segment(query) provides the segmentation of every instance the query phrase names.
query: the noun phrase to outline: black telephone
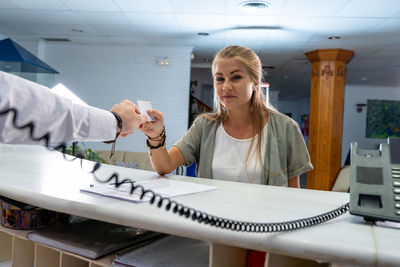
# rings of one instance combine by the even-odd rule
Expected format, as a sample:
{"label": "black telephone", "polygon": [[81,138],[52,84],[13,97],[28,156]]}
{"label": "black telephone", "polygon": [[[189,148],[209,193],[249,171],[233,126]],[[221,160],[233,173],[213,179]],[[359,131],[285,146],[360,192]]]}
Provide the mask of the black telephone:
{"label": "black telephone", "polygon": [[363,216],[366,221],[386,220],[400,222],[400,138],[388,138],[387,144],[381,144],[379,150],[362,150],[357,147],[357,143],[351,143],[350,192],[350,213],[356,215]]}

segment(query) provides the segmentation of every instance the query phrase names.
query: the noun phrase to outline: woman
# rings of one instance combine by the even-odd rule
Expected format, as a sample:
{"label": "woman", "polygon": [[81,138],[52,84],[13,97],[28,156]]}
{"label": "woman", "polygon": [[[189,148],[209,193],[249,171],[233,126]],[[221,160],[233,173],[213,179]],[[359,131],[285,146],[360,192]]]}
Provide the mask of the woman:
{"label": "woman", "polygon": [[282,186],[299,187],[299,175],[312,169],[309,155],[297,123],[288,117],[267,107],[264,101],[260,86],[262,77],[262,67],[259,57],[250,49],[239,46],[229,46],[220,51],[215,57],[212,67],[217,108],[216,112],[202,115],[198,117],[185,135],[167,152],[165,145],[165,136],[164,119],[162,113],[156,110],[148,111],[149,115],[154,117],[155,121],[146,123],[140,128],[148,137],[147,144],[150,150],[150,156],[154,169],[161,175],[169,173],[184,163],[188,167],[194,162],[198,163],[197,173],[199,177]]}
{"label": "woman", "polygon": [[[153,167],[161,175],[169,173],[184,163],[188,167],[194,162],[198,163],[197,173],[199,177],[263,184],[294,187],[299,188],[299,175],[312,169],[309,155],[299,128],[296,122],[284,115],[267,107],[264,101],[260,86],[262,77],[262,67],[259,57],[250,49],[238,46],[229,46],[220,51],[216,56],[212,64],[217,112],[201,115],[195,120],[189,130],[168,152],[165,147],[165,137],[164,119],[161,112],[154,110],[148,111],[149,115],[155,118],[155,122],[147,122],[140,128],[148,137],[147,142]],[[255,267],[264,266],[266,252],[250,251],[247,256],[247,266]]]}

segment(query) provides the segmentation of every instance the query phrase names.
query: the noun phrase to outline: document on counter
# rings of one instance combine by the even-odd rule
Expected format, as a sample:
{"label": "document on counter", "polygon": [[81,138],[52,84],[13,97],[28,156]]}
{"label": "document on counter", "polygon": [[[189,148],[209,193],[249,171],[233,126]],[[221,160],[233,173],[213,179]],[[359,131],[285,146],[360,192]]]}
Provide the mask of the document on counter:
{"label": "document on counter", "polygon": [[[211,186],[195,183],[183,181],[178,181],[165,178],[154,179],[134,182],[135,186],[140,185],[146,190],[151,190],[155,193],[167,198],[172,197],[202,192],[216,189],[218,187]],[[140,197],[143,191],[140,188],[136,189],[133,194],[130,194],[131,188],[131,183],[124,183],[117,187],[116,187],[114,182],[110,184],[101,184],[93,186],[86,188],[82,188],[81,191],[86,192],[92,193],[114,198],[131,201],[137,203],[147,202],[151,199],[152,195],[148,194],[147,193],[141,201]]]}

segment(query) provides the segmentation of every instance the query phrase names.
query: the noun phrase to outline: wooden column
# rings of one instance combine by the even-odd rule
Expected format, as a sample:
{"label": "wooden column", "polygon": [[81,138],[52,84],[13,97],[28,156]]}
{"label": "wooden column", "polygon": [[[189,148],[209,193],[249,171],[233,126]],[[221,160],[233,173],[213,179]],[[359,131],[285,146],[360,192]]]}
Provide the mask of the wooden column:
{"label": "wooden column", "polygon": [[311,75],[310,120],[308,146],[310,155],[314,170],[308,173],[307,178],[307,188],[311,189],[326,190],[331,190],[336,177],[341,167],[342,126],[343,122],[344,90],[347,70],[346,65],[354,55],[353,51],[340,49],[323,49],[304,53],[312,64]]}

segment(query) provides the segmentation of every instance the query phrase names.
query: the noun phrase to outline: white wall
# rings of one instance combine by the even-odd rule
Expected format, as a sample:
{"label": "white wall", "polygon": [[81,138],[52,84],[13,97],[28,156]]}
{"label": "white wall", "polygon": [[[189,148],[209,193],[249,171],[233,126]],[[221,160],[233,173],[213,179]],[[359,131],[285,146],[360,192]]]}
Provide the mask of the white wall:
{"label": "white wall", "polygon": [[[163,112],[165,116],[165,122],[167,134],[167,146],[169,147],[186,132],[188,120],[188,109],[191,47],[171,47],[137,46],[98,45],[66,44],[48,43],[45,47],[45,62],[60,72],[56,77],[56,83],[61,82],[90,105],[109,110],[115,104],[127,99],[136,102],[136,100],[148,100],[152,102],[153,107]],[[138,131],[124,139],[120,138],[116,146],[116,150],[135,151],[146,151],[144,135]],[[169,58],[170,66],[164,67],[156,65],[156,58],[165,56]],[[99,143],[92,143],[85,146],[98,149],[109,149],[110,145]]]}
{"label": "white wall", "polygon": [[385,100],[396,100],[400,101],[400,87],[388,87],[366,86],[355,86],[347,85],[345,93],[343,129],[342,150],[342,165],[345,160],[350,147],[350,142],[357,142],[360,149],[376,149],[379,144],[388,142],[384,139],[374,139],[365,137],[366,127],[366,119],[367,109],[365,106],[360,114],[356,110],[356,104],[361,103],[366,104],[368,99]]}

